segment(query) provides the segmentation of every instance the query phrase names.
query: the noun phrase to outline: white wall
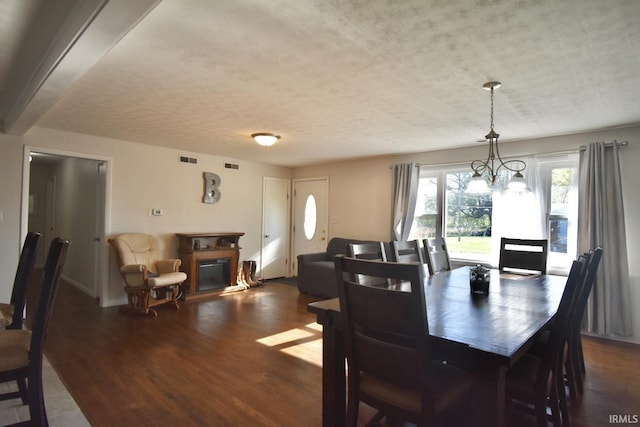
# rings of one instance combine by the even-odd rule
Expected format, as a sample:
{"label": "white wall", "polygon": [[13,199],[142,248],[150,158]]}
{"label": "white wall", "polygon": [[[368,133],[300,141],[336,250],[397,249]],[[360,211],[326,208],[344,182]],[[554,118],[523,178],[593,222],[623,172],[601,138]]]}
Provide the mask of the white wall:
{"label": "white wall", "polygon": [[377,157],[372,158],[294,169],[295,178],[304,178],[324,176],[329,176],[329,223],[328,238],[341,237],[360,239],[391,240],[391,231],[390,224],[391,220],[392,176],[392,171],[390,167],[393,163],[391,157]]}
{"label": "white wall", "polygon": [[[9,299],[21,244],[20,225],[22,214],[21,190],[23,169],[23,147],[52,149],[108,158],[111,169],[111,181],[108,185],[110,207],[107,223],[107,237],[124,232],[137,231],[157,235],[161,240],[162,249],[169,256],[177,256],[177,232],[237,231],[247,233],[240,240],[242,260],[259,259],[262,209],[262,178],[268,176],[289,179],[292,169],[185,151],[154,147],[130,142],[38,128],[34,128],[22,137],[0,135],[0,180],[2,187],[0,194],[0,210],[3,216],[0,222],[0,238],[4,244],[0,246],[0,301]],[[109,248],[109,259],[107,295],[103,304],[112,305],[125,303],[121,280]],[[221,200],[216,204],[203,204],[202,199],[204,185],[203,172],[215,172],[221,177]],[[198,164],[185,164],[178,161],[180,155],[198,158]],[[165,215],[157,217],[148,215],[149,208],[162,208]],[[224,169],[224,162],[238,163],[239,170]]]}
{"label": "white wall", "polygon": [[[386,240],[390,240],[390,228],[392,175],[389,166],[395,163],[415,162],[427,165],[454,163],[468,163],[472,160],[484,158],[487,152],[487,145],[480,143],[476,146],[456,149],[425,152],[408,155],[368,159],[298,168],[294,169],[294,177],[330,176],[329,237],[347,237]],[[628,141],[629,145],[622,149],[621,164],[623,176],[623,189],[632,301],[634,337],[614,337],[622,340],[640,343],[640,222],[636,219],[640,208],[640,166],[640,126],[619,129],[500,144],[502,157],[576,150],[582,145],[597,141]]]}

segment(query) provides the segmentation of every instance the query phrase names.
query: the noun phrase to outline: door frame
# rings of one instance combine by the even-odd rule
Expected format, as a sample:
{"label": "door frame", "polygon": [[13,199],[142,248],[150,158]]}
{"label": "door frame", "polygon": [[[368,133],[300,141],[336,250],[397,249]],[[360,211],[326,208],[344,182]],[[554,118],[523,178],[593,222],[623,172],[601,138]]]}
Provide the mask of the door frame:
{"label": "door frame", "polygon": [[[104,196],[102,203],[104,210],[102,217],[97,219],[103,221],[102,226],[98,226],[100,233],[97,237],[100,239],[97,246],[96,258],[98,262],[96,266],[99,271],[108,272],[108,252],[105,238],[110,232],[110,228],[111,220],[110,216],[111,196],[112,174],[112,158],[98,155],[35,146],[29,145],[25,145],[23,151],[22,199],[21,217],[20,224],[20,239],[23,241],[28,231],[29,190],[30,172],[30,156],[31,152],[36,152],[53,155],[99,161],[104,162],[105,168],[105,172],[104,181],[99,184],[102,188],[96,190],[98,194]],[[97,277],[96,290],[96,294],[98,295],[100,307],[105,307],[108,302],[108,285],[106,274],[103,274]]]}

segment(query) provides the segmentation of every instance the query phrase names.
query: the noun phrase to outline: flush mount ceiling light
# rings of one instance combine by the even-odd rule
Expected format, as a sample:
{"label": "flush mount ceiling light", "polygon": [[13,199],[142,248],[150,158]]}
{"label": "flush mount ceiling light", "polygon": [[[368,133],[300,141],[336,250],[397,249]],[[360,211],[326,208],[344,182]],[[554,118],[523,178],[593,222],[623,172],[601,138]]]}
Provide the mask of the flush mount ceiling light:
{"label": "flush mount ceiling light", "polygon": [[260,145],[263,146],[271,146],[276,143],[279,138],[280,140],[280,136],[272,133],[255,133],[250,136]]}
{"label": "flush mount ceiling light", "polygon": [[517,192],[527,192],[531,191],[528,187],[521,172],[526,168],[526,162],[519,160],[513,160],[503,161],[499,153],[498,142],[499,134],[494,131],[494,116],[493,112],[494,98],[494,90],[501,86],[500,82],[493,81],[484,84],[483,88],[490,91],[491,108],[490,125],[490,132],[484,137],[489,143],[489,150],[487,160],[475,160],[470,164],[474,174],[466,190],[470,193],[485,193],[490,192],[498,177],[498,171],[503,168],[515,173],[506,188],[506,191]]}

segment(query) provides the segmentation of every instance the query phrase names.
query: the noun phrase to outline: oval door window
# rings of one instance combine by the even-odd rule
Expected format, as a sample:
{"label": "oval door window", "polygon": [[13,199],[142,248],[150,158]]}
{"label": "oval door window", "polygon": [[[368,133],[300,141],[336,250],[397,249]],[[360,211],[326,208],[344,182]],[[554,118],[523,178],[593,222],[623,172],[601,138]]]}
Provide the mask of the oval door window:
{"label": "oval door window", "polygon": [[304,230],[305,236],[309,241],[314,237],[316,230],[317,222],[317,218],[316,214],[317,208],[315,197],[310,193],[307,198],[305,203],[304,220]]}

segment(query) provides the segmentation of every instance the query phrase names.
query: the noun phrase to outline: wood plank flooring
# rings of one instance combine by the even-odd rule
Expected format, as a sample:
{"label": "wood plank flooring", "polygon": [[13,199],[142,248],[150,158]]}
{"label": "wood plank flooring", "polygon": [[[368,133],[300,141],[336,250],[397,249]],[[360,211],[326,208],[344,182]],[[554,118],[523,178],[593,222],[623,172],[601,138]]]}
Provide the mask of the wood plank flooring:
{"label": "wood plank flooring", "polygon": [[[46,355],[91,424],[99,426],[321,426],[321,330],[305,307],[316,298],[299,294],[296,287],[270,281],[266,286],[212,299],[183,303],[179,310],[160,308],[158,318],[119,313],[116,308],[100,309],[94,301],[71,286],[63,284],[59,294],[46,347]],[[638,346],[585,337],[584,342],[588,373],[584,398],[571,402],[572,425],[579,427],[608,425],[610,414],[640,414],[640,353]],[[510,413],[510,425],[535,425],[533,418]],[[362,418],[373,415],[372,409],[363,407]]]}

